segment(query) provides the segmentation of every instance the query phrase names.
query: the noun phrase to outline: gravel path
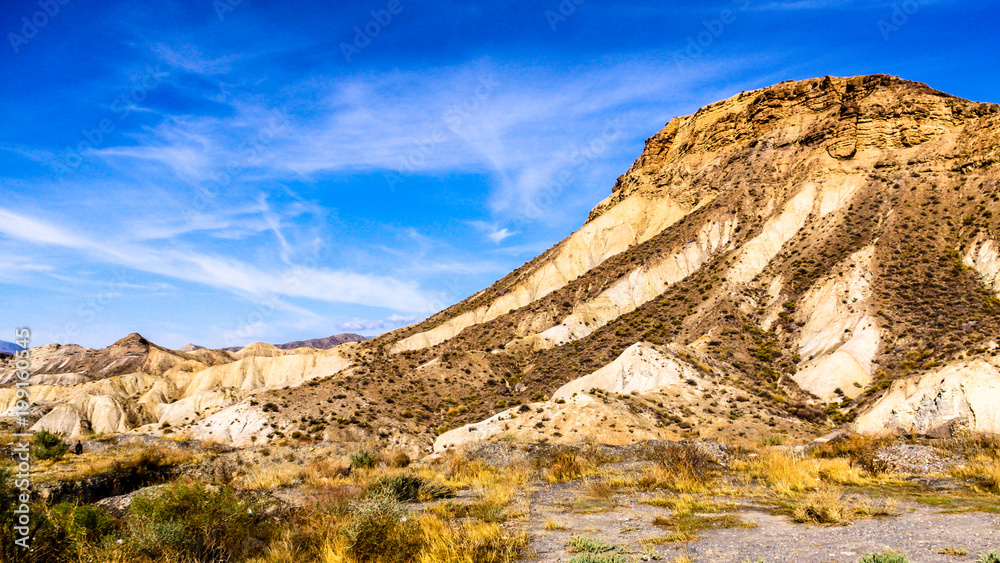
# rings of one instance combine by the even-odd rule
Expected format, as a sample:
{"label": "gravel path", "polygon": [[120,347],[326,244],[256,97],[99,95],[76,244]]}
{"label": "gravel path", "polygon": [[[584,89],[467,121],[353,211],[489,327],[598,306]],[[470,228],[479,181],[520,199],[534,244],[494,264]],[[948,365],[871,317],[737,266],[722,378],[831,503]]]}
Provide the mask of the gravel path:
{"label": "gravel path", "polygon": [[[785,516],[771,514],[764,507],[748,505],[731,510],[744,520],[756,522],[756,528],[730,528],[701,530],[696,541],[643,548],[640,540],[668,535],[671,531],[651,524],[655,516],[670,516],[670,510],[640,503],[642,496],[618,496],[618,507],[582,500],[586,497],[578,484],[554,485],[537,485],[532,495],[531,513],[526,522],[527,531],[532,536],[530,562],[566,562],[574,556],[565,548],[570,537],[581,535],[619,546],[637,562],[651,548],[666,562],[685,554],[697,562],[742,562],[762,559],[769,563],[791,562],[800,563],[855,563],[860,556],[876,551],[895,549],[905,552],[913,563],[926,563],[975,561],[980,553],[1000,549],[1000,515],[988,513],[940,513],[933,507],[917,504],[901,505],[901,516],[858,520],[847,526],[821,526],[795,523]],[[939,553],[946,548],[969,551],[966,555],[958,556]],[[550,522],[567,529],[545,529]]]}

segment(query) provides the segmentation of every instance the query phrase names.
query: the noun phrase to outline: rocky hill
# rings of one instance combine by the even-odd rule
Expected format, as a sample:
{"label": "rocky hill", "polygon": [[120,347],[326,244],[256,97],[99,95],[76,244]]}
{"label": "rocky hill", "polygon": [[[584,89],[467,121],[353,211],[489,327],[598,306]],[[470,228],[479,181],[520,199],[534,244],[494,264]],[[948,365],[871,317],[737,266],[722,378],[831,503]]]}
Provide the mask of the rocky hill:
{"label": "rocky hill", "polygon": [[182,378],[160,351],[123,355],[119,364],[90,351],[86,370],[71,377],[46,364],[38,377],[62,378],[52,401],[64,405],[63,393],[131,372],[158,372],[177,387],[170,400],[207,401],[215,410],[185,406],[176,417],[169,401],[143,410],[148,426],[186,424],[189,432],[241,444],[257,439],[334,440],[374,439],[425,450],[493,439],[622,443],[647,438],[723,438],[779,433],[801,440],[844,424],[865,432],[949,433],[955,426],[1000,433],[1000,299],[1000,167],[1000,107],[965,100],[888,75],[789,82],[735,96],[673,120],[647,141],[644,151],[578,231],[492,286],[418,324],[334,352],[257,350],[231,360],[173,355],[202,365]]}

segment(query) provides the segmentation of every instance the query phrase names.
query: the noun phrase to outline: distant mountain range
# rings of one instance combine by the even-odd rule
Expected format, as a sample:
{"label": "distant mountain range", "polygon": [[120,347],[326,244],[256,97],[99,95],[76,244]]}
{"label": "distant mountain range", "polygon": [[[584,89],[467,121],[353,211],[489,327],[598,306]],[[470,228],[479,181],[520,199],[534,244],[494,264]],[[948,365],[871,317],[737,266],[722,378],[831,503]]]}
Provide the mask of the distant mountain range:
{"label": "distant mountain range", "polygon": [[[319,349],[329,349],[344,343],[357,342],[362,342],[369,338],[361,335],[350,333],[343,333],[326,337],[285,343],[275,345],[278,349],[289,350],[305,347]],[[193,344],[188,344],[178,349],[178,351],[187,352],[204,349],[204,347]],[[221,348],[221,350],[236,352],[244,347],[235,347]]]}
{"label": "distant mountain range", "polygon": [[13,354],[18,351],[23,350],[21,346],[13,343],[4,341],[0,341],[0,354]]}

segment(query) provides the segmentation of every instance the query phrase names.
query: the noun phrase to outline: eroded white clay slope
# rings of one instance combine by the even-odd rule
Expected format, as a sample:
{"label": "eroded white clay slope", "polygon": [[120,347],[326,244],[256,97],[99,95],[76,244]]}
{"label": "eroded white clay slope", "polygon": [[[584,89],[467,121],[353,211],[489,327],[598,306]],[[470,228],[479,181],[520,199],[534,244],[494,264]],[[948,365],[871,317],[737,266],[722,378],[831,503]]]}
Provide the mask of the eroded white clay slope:
{"label": "eroded white clay slope", "polygon": [[847,397],[856,398],[871,381],[872,361],[877,351],[880,338],[875,319],[868,314],[871,296],[872,262],[874,247],[870,246],[854,254],[835,268],[833,275],[818,282],[803,296],[797,307],[799,314],[808,319],[799,332],[799,353],[801,361],[793,378],[799,386],[826,401],[835,399],[838,387]]}
{"label": "eroded white clay slope", "polygon": [[625,199],[575,232],[562,243],[552,259],[542,264],[523,281],[490,304],[453,318],[432,329],[400,340],[392,349],[393,353],[433,346],[452,338],[469,326],[489,321],[533,302],[560,288],[613,256],[650,239],[695,209],[686,208],[668,197],[660,197],[654,200],[636,195]]}
{"label": "eroded white clay slope", "polygon": [[940,426],[960,421],[972,432],[1000,433],[1000,371],[997,367],[997,358],[991,358],[953,363],[918,377],[894,382],[887,393],[855,421],[855,429],[860,432],[877,434],[892,432],[899,428],[909,432],[926,433]]}
{"label": "eroded white clay slope", "polygon": [[780,214],[767,222],[761,232],[743,247],[738,258],[727,274],[726,279],[730,284],[741,284],[749,282],[761,273],[780,251],[783,246],[789,241],[805,226],[811,215],[822,217],[845,206],[861,184],[861,180],[854,176],[847,176],[835,181],[828,181],[818,185],[811,182],[804,185],[783,207]]}
{"label": "eroded white clay slope", "polygon": [[1000,250],[995,242],[989,239],[985,239],[977,242],[970,247],[964,258],[964,264],[978,272],[983,283],[995,293],[1000,293]]}
{"label": "eroded white clay slope", "polygon": [[[504,411],[485,420],[443,433],[434,443],[434,450],[438,452],[489,439],[508,433],[520,441],[572,442],[587,439],[608,444],[620,444],[663,437],[657,422],[643,415],[637,415],[621,404],[607,404],[592,397],[588,391],[595,389],[622,394],[667,391],[682,403],[693,403],[704,389],[714,388],[700,376],[697,370],[667,350],[661,350],[649,343],[639,342],[629,347],[611,363],[590,374],[568,383],[555,392],[550,400]],[[556,430],[562,436],[554,436]]]}
{"label": "eroded white clay slope", "polygon": [[734,217],[720,222],[710,222],[703,226],[695,240],[684,245],[664,259],[652,265],[645,265],[635,269],[590,301],[579,305],[561,323],[542,332],[525,338],[521,341],[537,350],[561,345],[571,341],[583,338],[622,315],[629,313],[663,293],[669,287],[685,278],[709,261],[713,255],[728,247],[737,222]]}

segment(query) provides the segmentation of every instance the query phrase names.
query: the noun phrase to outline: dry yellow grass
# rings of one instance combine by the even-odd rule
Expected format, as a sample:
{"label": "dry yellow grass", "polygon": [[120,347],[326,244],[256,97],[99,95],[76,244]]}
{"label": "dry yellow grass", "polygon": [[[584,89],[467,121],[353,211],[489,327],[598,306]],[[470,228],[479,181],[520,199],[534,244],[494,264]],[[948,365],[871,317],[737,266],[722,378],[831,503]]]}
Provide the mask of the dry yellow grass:
{"label": "dry yellow grass", "polygon": [[178,448],[163,446],[148,446],[146,447],[129,449],[124,447],[115,447],[99,453],[90,453],[79,456],[67,457],[57,461],[47,460],[36,462],[34,469],[42,474],[40,480],[45,480],[45,472],[52,472],[54,476],[61,480],[78,480],[97,475],[109,473],[121,474],[133,468],[158,466],[165,467],[198,460],[205,455]]}
{"label": "dry yellow grass", "polygon": [[233,481],[233,486],[240,489],[259,491],[265,491],[302,483],[306,475],[306,468],[294,462],[282,462],[272,465],[256,466],[244,475],[236,477]]}
{"label": "dry yellow grass", "polygon": [[792,504],[792,516],[795,521],[803,523],[842,525],[847,524],[857,518],[867,518],[883,516],[890,516],[898,514],[897,503],[891,499],[874,499],[866,497],[857,497],[849,498],[839,489],[833,486],[825,485],[819,489],[795,500]]}
{"label": "dry yellow grass", "polygon": [[516,560],[529,541],[524,533],[512,533],[496,524],[477,522],[468,522],[458,525],[448,523],[434,517],[421,518],[420,524],[423,535],[423,545],[417,561],[421,563],[504,563]]}
{"label": "dry yellow grass", "polygon": [[819,472],[815,463],[809,463],[814,460],[795,459],[777,450],[769,450],[743,461],[738,461],[733,464],[734,469],[746,471],[753,477],[759,480],[775,493],[786,495],[796,492],[802,492],[816,488],[819,481]]}
{"label": "dry yellow grass", "polygon": [[862,486],[868,485],[872,482],[871,477],[858,468],[847,459],[841,458],[833,458],[831,459],[816,459],[803,461],[808,465],[815,467],[818,477],[824,481],[841,485]]}
{"label": "dry yellow grass", "polygon": [[1000,461],[988,455],[979,454],[975,457],[965,464],[954,468],[951,472],[952,476],[964,479],[970,479],[975,481],[975,486],[985,492],[994,495],[1000,495]]}
{"label": "dry yellow grass", "polygon": [[713,478],[680,468],[672,467],[661,464],[655,464],[645,468],[642,476],[639,481],[639,486],[649,489],[663,488],[680,493],[708,493],[711,489]]}

